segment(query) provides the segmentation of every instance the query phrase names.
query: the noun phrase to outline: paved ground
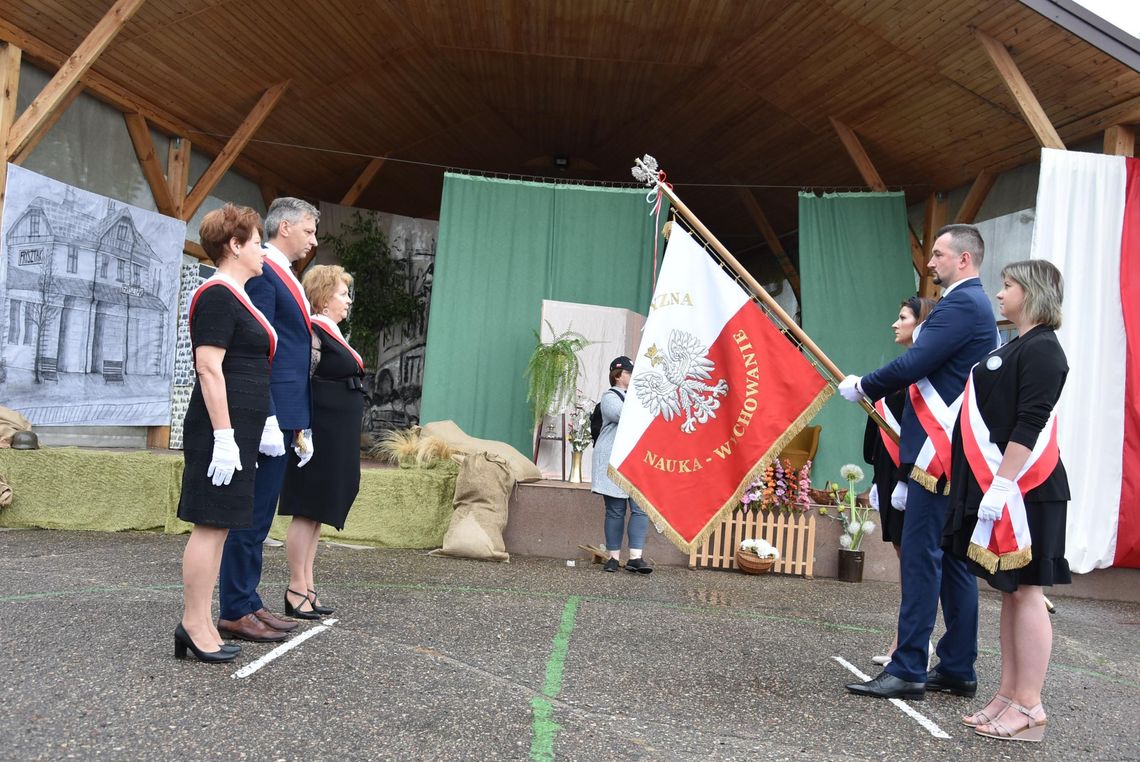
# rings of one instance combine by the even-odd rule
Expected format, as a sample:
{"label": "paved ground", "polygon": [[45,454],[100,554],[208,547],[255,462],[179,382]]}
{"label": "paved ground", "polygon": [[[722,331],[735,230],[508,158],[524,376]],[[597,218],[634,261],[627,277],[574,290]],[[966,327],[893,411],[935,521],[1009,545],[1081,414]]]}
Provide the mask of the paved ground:
{"label": "paved ground", "polygon": [[[323,600],[337,609],[335,622],[245,678],[233,677],[273,648],[250,643],[234,666],[175,661],[171,634],[180,614],[180,559],[185,538],[141,533],[112,534],[0,530],[0,759],[231,759],[689,759],[1113,760],[1140,759],[1140,606],[1056,597],[1055,648],[1047,688],[1050,728],[1044,745],[1006,744],[973,736],[957,719],[979,702],[939,695],[907,704],[949,737],[942,739],[891,703],[849,696],[841,686],[853,678],[836,656],[873,675],[869,657],[889,642],[898,592],[897,586],[662,568],[647,577],[524,557],[503,565],[428,557],[420,552],[322,547],[318,559]],[[982,690],[995,688],[998,597],[982,599]],[[275,602],[286,583],[284,552],[267,550],[264,589]]]}

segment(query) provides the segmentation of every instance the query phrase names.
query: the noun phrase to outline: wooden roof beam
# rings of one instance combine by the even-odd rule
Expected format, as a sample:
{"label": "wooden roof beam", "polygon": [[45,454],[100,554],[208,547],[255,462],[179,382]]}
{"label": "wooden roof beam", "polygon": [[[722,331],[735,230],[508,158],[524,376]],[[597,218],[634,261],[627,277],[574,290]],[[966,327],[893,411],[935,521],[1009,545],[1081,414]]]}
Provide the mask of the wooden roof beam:
{"label": "wooden roof beam", "polygon": [[1020,112],[1040,144],[1044,147],[1064,150],[1065,146],[1056,130],[1045,113],[1005,46],[999,41],[974,27],[973,32],[981,44],[1015,102]]}
{"label": "wooden roof beam", "polygon": [[289,86],[291,81],[287,80],[268,88],[254,107],[195,185],[185,201],[182,211],[182,219],[187,220],[191,219],[209,194],[231,166],[257,130],[268,116]]}
{"label": "wooden roof beam", "polygon": [[82,89],[77,87],[72,90],[60,103],[56,109],[47,117],[42,126],[25,144],[21,151],[10,158],[11,163],[22,165],[38,145],[41,140],[48,134],[53,126],[60,120],[67,110],[82,93]]}
{"label": "wooden roof beam", "polygon": [[1105,130],[1104,137],[1104,153],[1110,155],[1118,155],[1130,157],[1135,156],[1135,131],[1132,126],[1120,124],[1112,126]]}
{"label": "wooden roof beam", "polygon": [[166,178],[173,211],[176,218],[182,219],[182,210],[186,199],[189,180],[189,169],[192,147],[191,141],[185,138],[176,137],[171,139],[168,149],[167,168]]}
{"label": "wooden roof beam", "polygon": [[384,164],[388,154],[383,155],[372,159],[340,201],[340,205],[350,206],[354,205],[364,191],[371,183]]}
{"label": "wooden roof beam", "polygon": [[969,224],[973,223],[984,201],[997,178],[997,174],[988,170],[982,170],[977,176],[955,218],[955,223]]}
{"label": "wooden roof beam", "polygon": [[789,283],[798,302],[800,298],[800,277],[786,251],[750,188],[742,187],[737,187],[738,194],[746,209],[778,261]]}
{"label": "wooden roof beam", "polygon": [[[879,192],[885,192],[887,188],[861,143],[858,137],[851,128],[833,117],[828,118],[864,181],[873,190]],[[913,232],[908,228],[909,243],[911,251],[912,263],[916,272],[922,277],[927,273],[926,263],[929,257],[924,257],[923,249]]]}
{"label": "wooden roof beam", "polygon": [[123,114],[128,132],[145,178],[151,190],[156,206],[161,214],[174,217],[177,213],[163,168],[157,157],[157,151],[146,118],[137,112],[129,112]]}
{"label": "wooden roof beam", "polygon": [[[0,147],[6,146],[11,129],[14,122],[17,105],[20,65],[22,54],[21,49],[12,43],[6,43],[0,49]],[[0,159],[0,218],[2,218],[7,175],[7,152]]]}
{"label": "wooden roof beam", "polygon": [[80,86],[82,77],[117,34],[146,0],[118,0],[96,25],[76,50],[60,67],[54,76],[14,124],[6,144],[6,156],[10,158],[23,152],[28,142],[34,139],[45,127],[48,119],[60,108],[71,91]]}

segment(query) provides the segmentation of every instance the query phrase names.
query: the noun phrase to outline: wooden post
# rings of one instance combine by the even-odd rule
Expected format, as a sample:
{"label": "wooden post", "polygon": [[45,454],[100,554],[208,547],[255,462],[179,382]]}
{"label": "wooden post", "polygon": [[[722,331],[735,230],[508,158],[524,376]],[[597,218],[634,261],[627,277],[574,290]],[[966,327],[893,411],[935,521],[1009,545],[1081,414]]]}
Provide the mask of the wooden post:
{"label": "wooden post", "polygon": [[1000,41],[976,28],[972,31],[985,50],[1005,86],[1012,96],[1021,114],[1041,145],[1045,147],[1064,150],[1065,146],[1007,49]]}
{"label": "wooden post", "polygon": [[15,116],[17,104],[19,77],[22,52],[20,48],[10,43],[5,43],[0,48],[0,107],[0,218],[2,218],[6,189],[8,154],[6,147]]}
{"label": "wooden post", "polygon": [[188,186],[189,167],[192,147],[191,143],[188,139],[180,137],[173,137],[170,142],[168,150],[167,169],[167,184],[174,216],[181,219]]}
{"label": "wooden post", "polygon": [[1117,155],[1131,157],[1135,155],[1135,131],[1131,125],[1118,124],[1112,126],[1105,130],[1104,139],[1104,154],[1109,155]]}
{"label": "wooden post", "polygon": [[[931,254],[936,232],[945,224],[948,216],[948,205],[945,195],[941,193],[933,193],[927,197],[924,210],[924,224],[923,247],[925,259],[929,261]],[[920,279],[919,295],[933,298],[937,296],[939,289],[933,282],[933,278],[927,269]]]}
{"label": "wooden post", "polygon": [[47,121],[61,105],[72,89],[78,87],[83,76],[115,36],[146,0],[118,0],[96,25],[72,55],[67,59],[54,76],[13,125],[7,144],[8,157],[20,154],[29,142],[44,128]]}
{"label": "wooden post", "polygon": [[254,107],[195,185],[183,205],[182,220],[190,220],[209,194],[231,166],[257,130],[268,116],[289,86],[290,81],[286,80],[267,89]]}
{"label": "wooden post", "polygon": [[174,217],[176,213],[168,182],[157,156],[157,151],[146,120],[139,112],[128,112],[123,114],[129,136],[159,212],[164,215]]}
{"label": "wooden post", "polygon": [[769,221],[751,190],[745,187],[737,187],[738,194],[746,209],[766,241],[780,265],[789,283],[798,302],[800,301],[800,280],[799,275]]}

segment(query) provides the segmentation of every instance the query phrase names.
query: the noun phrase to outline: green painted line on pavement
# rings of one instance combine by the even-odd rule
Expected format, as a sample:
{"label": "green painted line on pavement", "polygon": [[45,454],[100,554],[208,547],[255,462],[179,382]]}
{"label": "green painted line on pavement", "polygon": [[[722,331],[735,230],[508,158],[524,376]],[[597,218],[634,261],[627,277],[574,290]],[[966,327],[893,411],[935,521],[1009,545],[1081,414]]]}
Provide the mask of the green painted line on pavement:
{"label": "green painted line on pavement", "polygon": [[570,596],[566,601],[558,630],[553,640],[551,654],[547,663],[546,674],[541,696],[532,697],[531,704],[533,716],[530,759],[543,762],[554,759],[554,745],[557,734],[561,727],[553,719],[553,706],[550,700],[557,697],[561,690],[566,658],[568,651],[571,634],[574,628],[577,609],[581,598],[577,596]]}

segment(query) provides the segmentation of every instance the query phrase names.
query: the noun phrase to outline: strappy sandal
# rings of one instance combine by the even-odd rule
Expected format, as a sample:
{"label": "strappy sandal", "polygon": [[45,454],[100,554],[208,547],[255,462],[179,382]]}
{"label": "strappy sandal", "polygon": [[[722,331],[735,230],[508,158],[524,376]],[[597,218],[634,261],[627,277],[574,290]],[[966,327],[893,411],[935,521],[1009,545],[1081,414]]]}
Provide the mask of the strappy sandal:
{"label": "strappy sandal", "polygon": [[1012,703],[1012,700],[998,693],[990,702],[998,701],[1002,706],[991,717],[985,712],[984,708],[972,714],[968,715],[962,717],[961,722],[964,726],[975,728],[980,725],[986,725],[990,724],[1001,716]]}
{"label": "strappy sandal", "polygon": [[1038,719],[1034,714],[1043,712],[1043,706],[1040,704],[1028,709],[1018,704],[1011,703],[1006,711],[1015,710],[1027,716],[1028,723],[1025,727],[1014,730],[996,720],[987,725],[993,732],[985,732],[981,728],[986,726],[975,727],[975,733],[983,736],[1000,740],[1032,742],[1039,742],[1043,739],[1047,723],[1047,718]]}

